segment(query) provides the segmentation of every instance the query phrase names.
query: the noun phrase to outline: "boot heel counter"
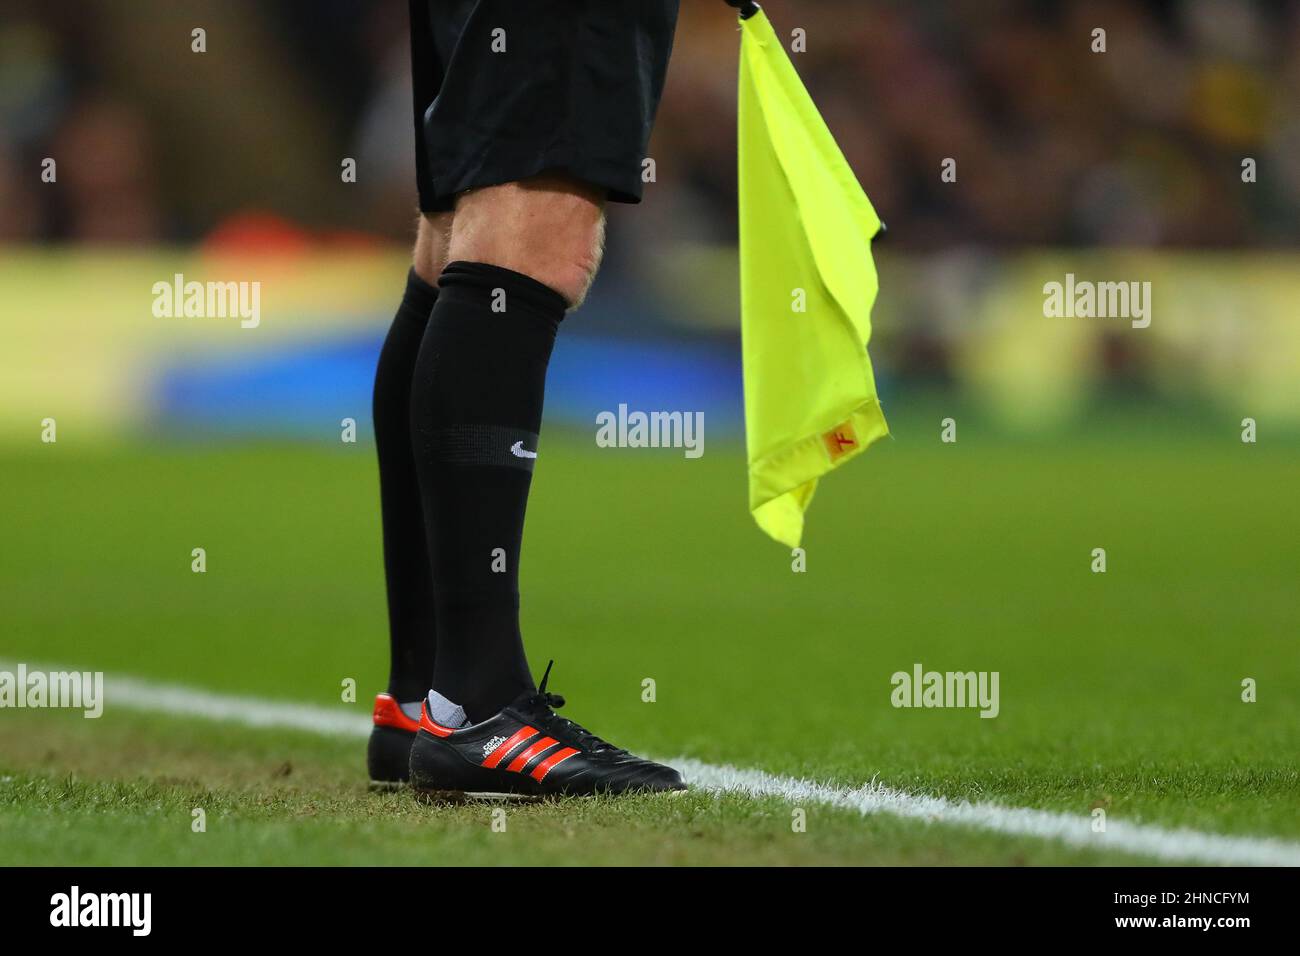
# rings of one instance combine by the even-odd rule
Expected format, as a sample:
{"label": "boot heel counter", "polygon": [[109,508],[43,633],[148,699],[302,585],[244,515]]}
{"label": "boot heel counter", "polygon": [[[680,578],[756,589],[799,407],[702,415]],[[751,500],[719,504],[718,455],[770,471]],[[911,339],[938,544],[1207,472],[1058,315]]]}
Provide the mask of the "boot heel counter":
{"label": "boot heel counter", "polygon": [[409,755],[409,775],[413,785],[430,789],[457,789],[453,786],[463,776],[465,761],[449,743],[423,729],[416,736]]}
{"label": "boot heel counter", "polygon": [[409,732],[386,726],[375,726],[371,731],[367,748],[367,767],[371,781],[377,783],[393,783],[408,781],[410,753],[415,735]]}

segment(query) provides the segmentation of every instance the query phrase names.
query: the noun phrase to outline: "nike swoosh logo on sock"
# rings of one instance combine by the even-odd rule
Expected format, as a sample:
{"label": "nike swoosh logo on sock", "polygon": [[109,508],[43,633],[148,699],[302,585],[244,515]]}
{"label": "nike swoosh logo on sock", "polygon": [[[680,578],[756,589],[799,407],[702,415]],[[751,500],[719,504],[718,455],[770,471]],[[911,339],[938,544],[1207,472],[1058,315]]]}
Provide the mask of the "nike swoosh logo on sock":
{"label": "nike swoosh logo on sock", "polygon": [[516,441],[510,448],[511,453],[518,458],[525,458],[534,459],[538,456],[536,452],[529,451],[522,448],[522,441]]}

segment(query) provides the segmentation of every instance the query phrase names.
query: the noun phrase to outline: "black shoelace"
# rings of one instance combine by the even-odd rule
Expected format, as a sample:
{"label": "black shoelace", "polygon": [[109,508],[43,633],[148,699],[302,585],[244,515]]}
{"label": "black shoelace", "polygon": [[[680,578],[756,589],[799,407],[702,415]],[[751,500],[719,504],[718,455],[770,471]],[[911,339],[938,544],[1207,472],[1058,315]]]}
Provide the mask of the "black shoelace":
{"label": "black shoelace", "polygon": [[554,660],[550,660],[548,664],[541,682],[536,693],[529,698],[530,704],[544,711],[542,722],[548,724],[550,728],[556,728],[574,738],[588,751],[601,751],[626,752],[601,738],[574,721],[554,713],[553,711],[564,706],[566,702],[562,695],[547,692],[547,685]]}

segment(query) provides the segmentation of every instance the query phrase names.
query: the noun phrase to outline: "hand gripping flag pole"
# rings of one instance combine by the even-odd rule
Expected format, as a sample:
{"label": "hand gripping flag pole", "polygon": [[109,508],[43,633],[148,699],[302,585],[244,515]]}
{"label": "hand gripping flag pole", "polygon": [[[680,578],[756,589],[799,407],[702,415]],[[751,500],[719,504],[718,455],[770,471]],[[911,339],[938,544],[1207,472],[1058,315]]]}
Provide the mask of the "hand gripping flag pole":
{"label": "hand gripping flag pole", "polygon": [[740,9],[742,39],[738,107],[739,214],[742,346],[750,510],[762,531],[791,548],[800,545],[806,511],[821,476],[850,460],[888,433],[866,347],[871,333],[870,314],[879,288],[870,242],[884,228],[803,85],[765,14],[749,0],[726,0]]}

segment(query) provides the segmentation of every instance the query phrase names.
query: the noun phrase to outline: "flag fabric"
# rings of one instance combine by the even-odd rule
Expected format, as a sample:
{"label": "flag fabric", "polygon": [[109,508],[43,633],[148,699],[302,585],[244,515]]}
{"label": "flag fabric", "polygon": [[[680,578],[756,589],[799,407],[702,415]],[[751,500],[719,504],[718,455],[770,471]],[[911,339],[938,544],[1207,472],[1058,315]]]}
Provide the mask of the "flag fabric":
{"label": "flag fabric", "polygon": [[888,433],[866,347],[871,333],[870,315],[879,287],[870,245],[882,224],[808,94],[765,14],[760,10],[742,20],[738,137],[742,344],[750,511],[763,532],[792,548],[800,544],[806,512],[820,477],[850,460]]}

